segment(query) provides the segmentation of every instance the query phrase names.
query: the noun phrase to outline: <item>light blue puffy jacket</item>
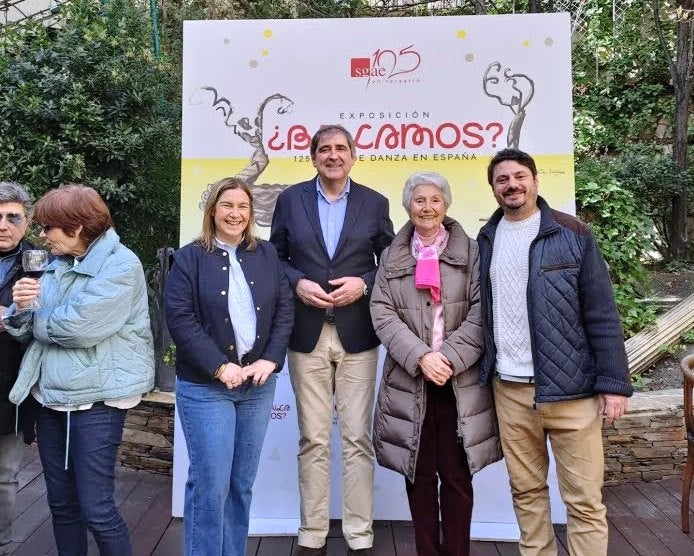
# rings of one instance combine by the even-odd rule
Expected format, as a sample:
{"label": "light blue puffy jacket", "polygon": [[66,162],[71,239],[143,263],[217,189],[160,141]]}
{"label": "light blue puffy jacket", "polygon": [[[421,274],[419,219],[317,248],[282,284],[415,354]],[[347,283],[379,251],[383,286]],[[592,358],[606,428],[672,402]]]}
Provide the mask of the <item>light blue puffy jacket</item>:
{"label": "light blue puffy jacket", "polygon": [[149,319],[146,284],[141,263],[133,252],[119,242],[119,237],[112,228],[92,243],[79,265],[74,266],[71,258],[62,257],[53,261],[43,276],[38,308],[33,313],[33,317],[22,323],[24,313],[16,314],[14,305],[8,308],[6,326],[8,332],[21,340],[31,342],[24,356],[16,383],[8,397],[16,405],[28,396],[33,385],[38,381],[45,404],[71,405],[130,397],[151,390],[154,384],[153,343]]}

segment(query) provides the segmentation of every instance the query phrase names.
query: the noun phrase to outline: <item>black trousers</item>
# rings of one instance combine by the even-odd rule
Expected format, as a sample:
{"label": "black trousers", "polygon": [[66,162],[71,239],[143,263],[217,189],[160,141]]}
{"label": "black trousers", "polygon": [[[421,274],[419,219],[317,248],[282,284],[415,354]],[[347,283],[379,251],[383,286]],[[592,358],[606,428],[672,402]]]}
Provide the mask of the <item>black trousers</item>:
{"label": "black trousers", "polygon": [[[468,556],[470,552],[470,528],[473,504],[472,480],[464,450],[457,437],[457,410],[452,381],[440,387],[427,381],[427,406],[422,429],[414,482],[406,481],[406,487],[415,533],[415,541],[418,556]],[[442,540],[439,536],[439,510],[441,515]]]}

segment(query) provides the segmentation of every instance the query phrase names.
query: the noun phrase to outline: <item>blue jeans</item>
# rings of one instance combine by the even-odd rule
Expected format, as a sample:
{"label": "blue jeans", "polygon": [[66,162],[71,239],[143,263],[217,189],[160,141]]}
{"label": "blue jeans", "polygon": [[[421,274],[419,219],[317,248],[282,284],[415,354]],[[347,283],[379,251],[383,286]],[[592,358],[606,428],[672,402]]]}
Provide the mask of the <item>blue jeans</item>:
{"label": "blue jeans", "polygon": [[[71,412],[68,432],[68,414],[43,407],[39,413],[37,423],[37,441],[46,483],[48,501],[51,512],[56,545],[60,556],[87,556],[87,530],[91,531],[102,556],[132,556],[132,550],[129,532],[115,505],[114,496],[116,455],[121,441],[124,422],[127,411],[96,403],[91,409]],[[68,468],[65,469],[66,436],[69,431]]]}
{"label": "blue jeans", "polygon": [[244,556],[247,539],[252,490],[258,467],[262,446],[270,417],[276,384],[276,375],[272,373],[264,385],[255,387],[248,381],[241,386],[230,390],[222,383],[198,384],[178,379],[176,387],[176,403],[186,441],[190,463],[185,493],[184,518],[184,543],[186,556]]}

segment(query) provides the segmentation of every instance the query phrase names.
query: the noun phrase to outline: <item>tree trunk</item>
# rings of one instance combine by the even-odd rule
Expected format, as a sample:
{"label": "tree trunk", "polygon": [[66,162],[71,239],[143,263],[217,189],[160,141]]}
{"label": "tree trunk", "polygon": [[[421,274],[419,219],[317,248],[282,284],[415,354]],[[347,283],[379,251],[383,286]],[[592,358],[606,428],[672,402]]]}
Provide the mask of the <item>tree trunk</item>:
{"label": "tree trunk", "polygon": [[[694,29],[691,10],[694,5],[694,0],[681,0],[678,5],[684,9],[679,12],[676,29],[677,35],[677,56],[674,65],[673,79],[675,91],[676,108],[675,112],[673,156],[679,170],[686,170],[688,166],[687,147],[687,138],[689,109],[694,77],[692,73],[693,63]],[[688,254],[687,220],[688,208],[686,188],[683,184],[681,189],[672,199],[672,224],[670,240],[673,258],[677,260],[687,260]]]}
{"label": "tree trunk", "polygon": [[483,15],[487,14],[487,9],[486,0],[474,0],[474,11],[476,15]]}
{"label": "tree trunk", "polygon": [[541,5],[541,0],[529,0],[528,3],[528,13],[540,13],[542,12]]}

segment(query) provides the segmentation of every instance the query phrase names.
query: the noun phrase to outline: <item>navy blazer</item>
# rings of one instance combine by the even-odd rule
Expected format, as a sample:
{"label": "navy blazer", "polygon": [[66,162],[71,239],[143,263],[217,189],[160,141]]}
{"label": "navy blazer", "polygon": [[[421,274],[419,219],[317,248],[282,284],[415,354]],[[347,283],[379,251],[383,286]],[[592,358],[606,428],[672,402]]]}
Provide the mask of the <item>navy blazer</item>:
{"label": "navy blazer", "polygon": [[261,359],[276,362],[279,371],[283,366],[294,317],[292,295],[287,278],[274,248],[269,242],[258,240],[256,250],[248,250],[244,241],[236,248],[236,256],[250,289],[256,311],[256,340],[251,350],[239,361],[236,349],[235,337],[228,309],[227,290],[229,286],[228,251],[218,248],[209,253],[198,243],[191,243],[176,251],[173,256],[174,261],[167,278],[165,304],[166,319],[170,334],[176,346],[176,372],[179,377],[192,382],[205,383],[213,381],[216,370],[226,362],[247,365]]}
{"label": "navy blazer", "polygon": [[[370,293],[374,282],[380,253],[391,243],[394,236],[393,226],[389,216],[388,198],[351,180],[344,223],[333,258],[329,257],[320,225],[316,184],[315,179],[289,187],[279,195],[273,216],[270,239],[283,263],[293,291],[301,277],[317,282],[328,293],[332,288],[327,281],[348,276],[358,276],[364,279]],[[345,350],[351,353],[358,353],[378,346],[380,342],[374,332],[369,311],[369,294],[344,307],[335,307],[334,312],[338,335]],[[307,353],[315,349],[325,318],[325,310],[304,304],[295,296],[295,324],[289,344],[291,350]]]}

